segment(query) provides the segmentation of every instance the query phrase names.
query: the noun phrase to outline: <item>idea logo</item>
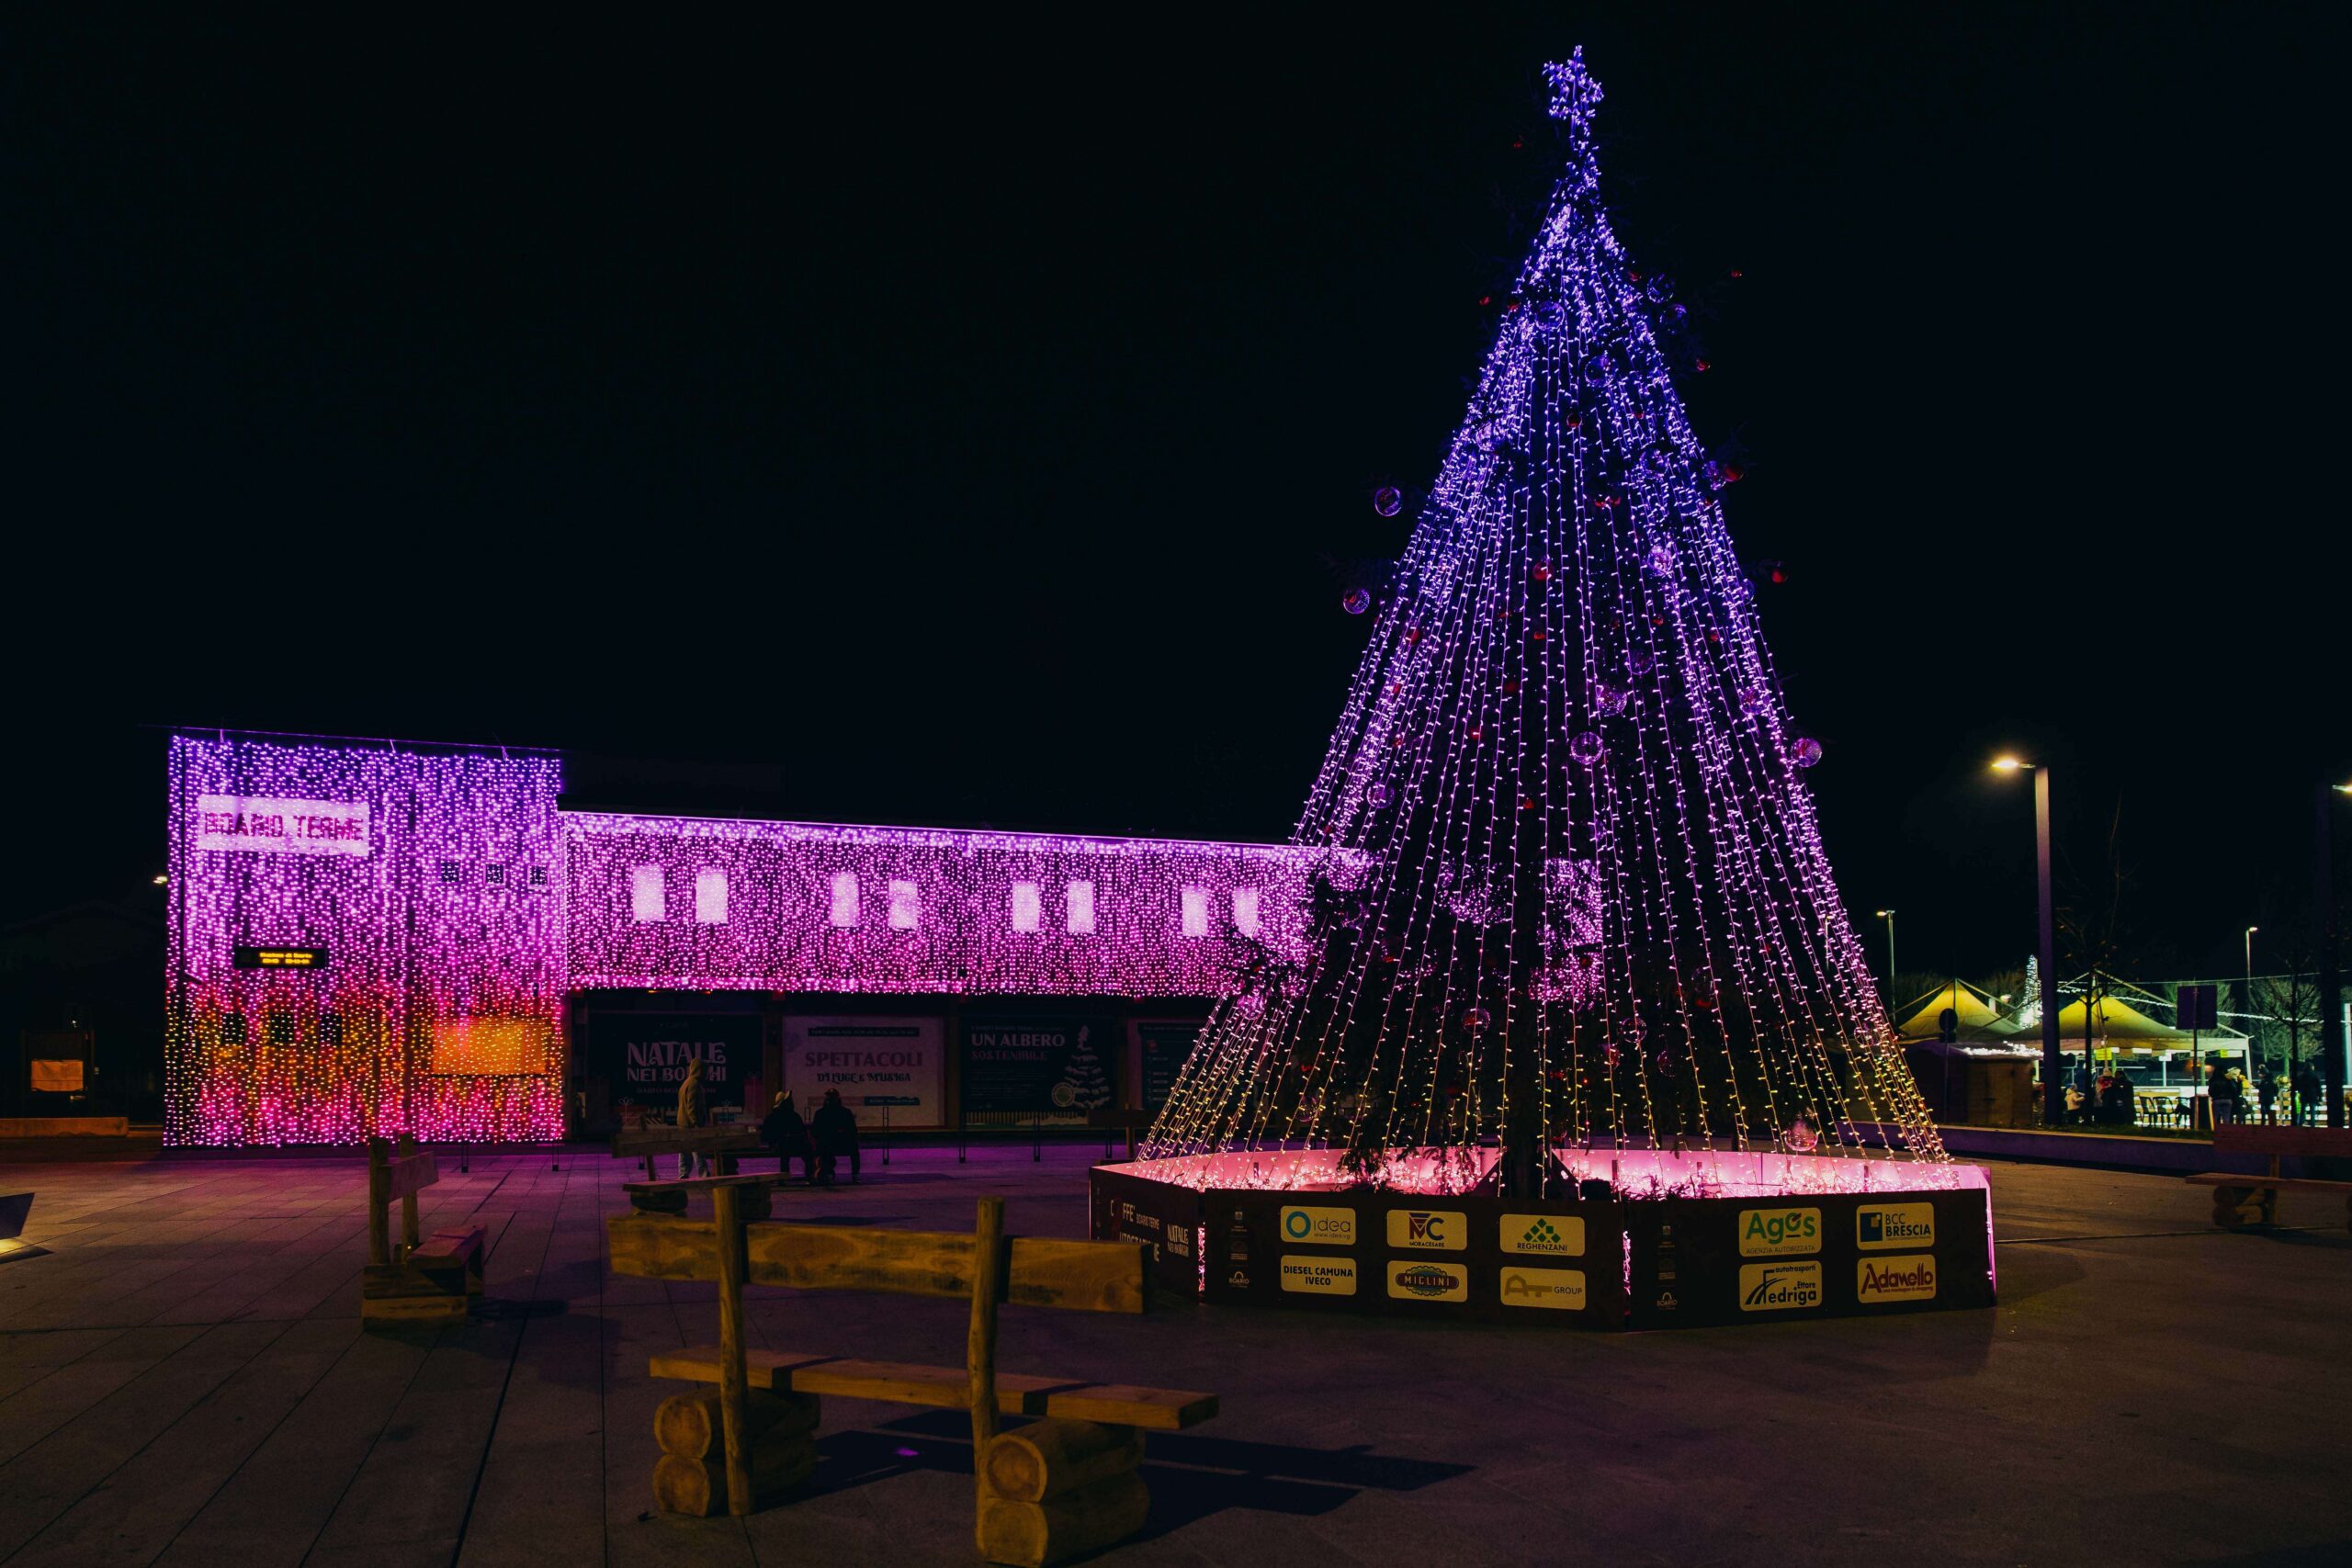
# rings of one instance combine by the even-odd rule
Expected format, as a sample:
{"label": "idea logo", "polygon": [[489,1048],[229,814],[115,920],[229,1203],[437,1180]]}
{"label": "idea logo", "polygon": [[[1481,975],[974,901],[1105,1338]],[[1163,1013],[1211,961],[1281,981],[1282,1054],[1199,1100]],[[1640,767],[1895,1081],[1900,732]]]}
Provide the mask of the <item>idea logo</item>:
{"label": "idea logo", "polygon": [[1794,1255],[1815,1253],[1820,1250],[1822,1232],[1821,1210],[1812,1207],[1743,1210],[1738,1215],[1738,1251],[1744,1257]]}
{"label": "idea logo", "polygon": [[1356,1238],[1356,1216],[1353,1209],[1296,1206],[1285,1206],[1281,1213],[1281,1231],[1285,1239],[1297,1244],[1340,1247],[1354,1246]]}

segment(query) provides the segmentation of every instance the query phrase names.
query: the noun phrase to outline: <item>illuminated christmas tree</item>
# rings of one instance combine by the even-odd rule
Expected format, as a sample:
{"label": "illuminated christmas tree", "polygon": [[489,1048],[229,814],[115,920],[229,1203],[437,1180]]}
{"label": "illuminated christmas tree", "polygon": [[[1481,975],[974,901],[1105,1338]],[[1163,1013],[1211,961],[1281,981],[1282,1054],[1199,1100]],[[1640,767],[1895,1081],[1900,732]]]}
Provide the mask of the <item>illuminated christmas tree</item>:
{"label": "illuminated christmas tree", "polygon": [[1567,157],[1471,401],[1378,609],[1374,633],[1293,840],[1321,852],[1305,942],[1252,950],[1234,996],[1214,1013],[1149,1142],[1154,1157],[1240,1149],[1337,1149],[1349,1179],[1378,1184],[1556,1196],[1574,1177],[1574,1151],[1623,1145],[1944,1156],[1836,891],[1803,776],[1823,752],[1788,716],[1718,497],[1736,471],[1707,459],[1674,387],[1680,310],[1669,284],[1628,259],[1600,207],[1590,121],[1601,96],[1578,55],[1546,69]]}

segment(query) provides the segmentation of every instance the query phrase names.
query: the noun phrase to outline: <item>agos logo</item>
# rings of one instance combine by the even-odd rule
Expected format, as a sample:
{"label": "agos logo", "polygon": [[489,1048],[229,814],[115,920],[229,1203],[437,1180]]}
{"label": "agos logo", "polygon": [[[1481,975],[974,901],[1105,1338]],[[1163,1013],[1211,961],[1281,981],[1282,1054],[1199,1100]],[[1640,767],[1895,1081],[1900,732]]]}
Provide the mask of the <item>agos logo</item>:
{"label": "agos logo", "polygon": [[1815,1253],[1821,1245],[1821,1211],[1816,1208],[1803,1208],[1747,1210],[1740,1212],[1738,1224],[1740,1255],[1750,1257]]}

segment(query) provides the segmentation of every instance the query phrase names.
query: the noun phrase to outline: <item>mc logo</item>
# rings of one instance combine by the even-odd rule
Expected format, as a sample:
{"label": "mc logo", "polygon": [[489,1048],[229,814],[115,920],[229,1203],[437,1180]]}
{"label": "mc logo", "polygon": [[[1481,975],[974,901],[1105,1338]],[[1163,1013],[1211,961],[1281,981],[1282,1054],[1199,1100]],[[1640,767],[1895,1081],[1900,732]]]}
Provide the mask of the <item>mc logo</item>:
{"label": "mc logo", "polygon": [[1821,1211],[1816,1207],[1741,1210],[1738,1219],[1739,1254],[1747,1257],[1818,1253],[1821,1243]]}
{"label": "mc logo", "polygon": [[1469,1227],[1466,1213],[1459,1212],[1397,1209],[1388,1211],[1385,1221],[1386,1240],[1391,1247],[1407,1249],[1459,1251],[1466,1248]]}

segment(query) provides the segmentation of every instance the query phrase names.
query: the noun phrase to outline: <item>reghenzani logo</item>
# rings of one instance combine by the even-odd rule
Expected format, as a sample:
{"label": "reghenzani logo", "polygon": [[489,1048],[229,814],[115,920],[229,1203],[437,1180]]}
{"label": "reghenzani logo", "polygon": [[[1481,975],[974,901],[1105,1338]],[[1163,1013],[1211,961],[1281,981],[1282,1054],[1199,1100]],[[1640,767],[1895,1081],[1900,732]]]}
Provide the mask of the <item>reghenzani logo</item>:
{"label": "reghenzani logo", "polygon": [[1741,1210],[1738,1219],[1739,1253],[1744,1257],[1774,1256],[1816,1253],[1820,1250],[1822,1229],[1820,1209],[1806,1207],[1799,1208]]}
{"label": "reghenzani logo", "polygon": [[1280,1258],[1280,1283],[1283,1292],[1351,1296],[1356,1293],[1356,1267],[1352,1258],[1326,1257],[1285,1255]]}
{"label": "reghenzani logo", "polygon": [[1500,1271],[1499,1297],[1504,1305],[1560,1310],[1581,1310],[1587,1305],[1586,1275],[1580,1270],[1514,1266],[1506,1266]]}
{"label": "reghenzani logo", "polygon": [[1386,1239],[1390,1247],[1426,1250],[1464,1250],[1466,1247],[1469,1225],[1465,1213],[1441,1211],[1390,1210],[1385,1218]]}
{"label": "reghenzani logo", "polygon": [[1935,1259],[1931,1255],[1921,1254],[1859,1260],[1857,1277],[1857,1299],[1862,1303],[1933,1299],[1936,1293],[1937,1280]]}
{"label": "reghenzani logo", "polygon": [[1281,1213],[1282,1233],[1288,1241],[1300,1244],[1342,1247],[1354,1245],[1356,1237],[1355,1210],[1343,1208],[1303,1207],[1285,1206]]}
{"label": "reghenzani logo", "polygon": [[1863,1204],[1857,1210],[1857,1243],[1863,1251],[1933,1246],[1935,1238],[1934,1210],[1931,1203],[1918,1202],[1896,1204]]}
{"label": "reghenzani logo", "polygon": [[1585,1253],[1585,1223],[1579,1215],[1555,1216],[1505,1213],[1499,1219],[1499,1247],[1503,1252],[1543,1256],[1580,1257]]}
{"label": "reghenzani logo", "polygon": [[1740,1304],[1744,1313],[1799,1309],[1819,1305],[1823,1299],[1823,1270],[1819,1261],[1742,1265],[1739,1277]]}
{"label": "reghenzani logo", "polygon": [[1468,1299],[1467,1272],[1455,1266],[1428,1261],[1407,1263],[1392,1262],[1389,1267],[1387,1292],[1391,1298],[1457,1302]]}

